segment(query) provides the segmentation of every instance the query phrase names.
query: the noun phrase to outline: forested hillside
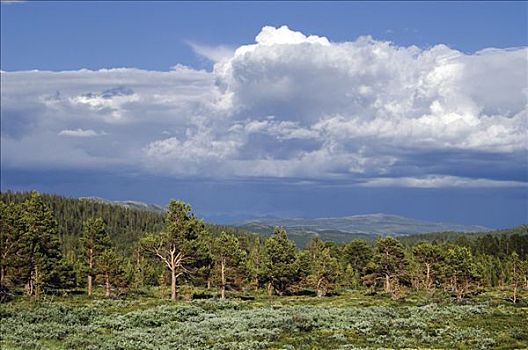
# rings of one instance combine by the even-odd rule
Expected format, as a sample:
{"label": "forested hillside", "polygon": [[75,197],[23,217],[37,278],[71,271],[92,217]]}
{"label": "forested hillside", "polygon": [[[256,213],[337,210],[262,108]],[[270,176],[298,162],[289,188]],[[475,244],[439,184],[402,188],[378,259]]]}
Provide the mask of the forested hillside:
{"label": "forested hillside", "polygon": [[[112,240],[116,242],[120,250],[128,251],[142,234],[160,232],[163,227],[164,215],[161,211],[145,209],[140,206],[131,206],[124,201],[125,205],[92,197],[78,199],[52,194],[40,194],[41,200],[51,209],[58,224],[58,232],[65,251],[67,252],[78,248],[79,238],[82,233],[83,223],[90,218],[102,218],[105,224],[106,229]],[[9,191],[0,193],[0,201],[6,204],[13,203],[22,203],[31,197],[31,192],[16,192]],[[248,231],[235,227],[209,224],[208,228],[212,233],[226,231],[242,235],[247,235]]]}
{"label": "forested hillside", "polygon": [[[157,232],[161,230],[163,223],[163,215],[155,212],[143,210],[129,209],[123,206],[105,203],[93,200],[72,198],[51,194],[42,194],[41,197],[42,202],[49,206],[58,224],[58,232],[66,250],[69,250],[77,247],[82,230],[83,222],[90,218],[99,217],[103,218],[108,232],[111,238],[123,249],[132,244],[142,234],[148,232]],[[11,192],[7,191],[0,194],[1,201],[7,204],[12,203],[22,203],[30,198],[31,192]]]}

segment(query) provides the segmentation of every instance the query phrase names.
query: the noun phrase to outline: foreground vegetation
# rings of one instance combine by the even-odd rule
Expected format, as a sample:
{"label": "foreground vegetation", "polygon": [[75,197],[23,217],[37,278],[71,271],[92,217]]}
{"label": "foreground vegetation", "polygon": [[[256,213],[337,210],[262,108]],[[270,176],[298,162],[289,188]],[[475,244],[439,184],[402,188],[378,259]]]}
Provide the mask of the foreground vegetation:
{"label": "foreground vegetation", "polygon": [[[244,300],[234,297],[229,300],[210,299],[170,302],[159,298],[157,289],[151,289],[141,297],[122,300],[95,299],[89,300],[84,297],[57,297],[34,303],[23,300],[0,305],[1,329],[0,345],[2,349],[231,349],[346,349],[393,348],[476,349],[519,349],[528,347],[528,305],[522,303],[515,305],[504,300],[507,296],[502,292],[485,293],[463,304],[454,303],[443,295],[433,296],[416,293],[396,301],[387,296],[366,296],[360,291],[344,291],[339,295],[323,298],[305,296],[283,297],[268,297],[262,294],[245,294]],[[203,296],[208,290],[193,290],[194,296]]]}

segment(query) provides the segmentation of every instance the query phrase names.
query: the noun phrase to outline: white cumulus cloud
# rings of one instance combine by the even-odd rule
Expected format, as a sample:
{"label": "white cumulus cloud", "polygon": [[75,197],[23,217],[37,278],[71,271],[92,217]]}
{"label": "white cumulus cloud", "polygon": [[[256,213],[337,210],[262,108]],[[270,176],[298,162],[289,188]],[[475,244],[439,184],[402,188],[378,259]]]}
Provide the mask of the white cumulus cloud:
{"label": "white cumulus cloud", "polygon": [[[190,43],[196,53],[216,63],[211,72],[178,65],[166,72],[119,68],[103,70],[2,72],[2,163],[25,167],[40,166],[71,166],[70,154],[77,152],[76,166],[84,159],[90,164],[137,167],[141,171],[169,173],[175,176],[196,176],[230,178],[293,178],[314,181],[338,180],[365,186],[462,187],[516,187],[527,182],[528,150],[528,49],[524,47],[504,49],[491,48],[468,54],[440,44],[429,48],[403,47],[367,36],[348,42],[334,42],[323,36],[301,33],[284,26],[277,28],[266,26],[257,34],[254,42],[232,49],[225,46],[207,46]],[[32,150],[34,157],[25,156],[36,141],[55,144],[53,154],[45,148]],[[104,129],[110,136],[91,141],[89,137],[57,137],[62,136],[97,136]],[[47,163],[34,160],[49,159]]]}

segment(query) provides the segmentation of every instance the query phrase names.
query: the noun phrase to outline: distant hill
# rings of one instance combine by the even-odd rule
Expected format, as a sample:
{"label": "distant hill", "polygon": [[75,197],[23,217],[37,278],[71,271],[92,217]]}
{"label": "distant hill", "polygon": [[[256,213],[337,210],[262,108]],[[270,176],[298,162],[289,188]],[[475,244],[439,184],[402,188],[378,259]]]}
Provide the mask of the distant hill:
{"label": "distant hill", "polygon": [[138,210],[142,210],[160,213],[160,214],[165,212],[165,208],[159,205],[155,204],[148,204],[143,202],[127,200],[128,201],[113,201],[106,199],[98,197],[79,197],[79,200],[99,202],[100,203],[115,205],[118,205],[126,208]]}
{"label": "distant hill", "polygon": [[312,237],[319,236],[321,239],[338,243],[347,242],[356,238],[371,240],[379,236],[404,236],[408,235],[450,231],[463,232],[480,232],[489,231],[490,229],[482,226],[429,222],[394,215],[378,214],[370,214],[368,215],[358,215],[342,217],[308,219],[296,218],[288,219],[267,217],[248,221],[237,225],[246,230],[264,235],[270,235],[275,226],[281,226],[285,228],[291,238],[300,246],[304,246]]}

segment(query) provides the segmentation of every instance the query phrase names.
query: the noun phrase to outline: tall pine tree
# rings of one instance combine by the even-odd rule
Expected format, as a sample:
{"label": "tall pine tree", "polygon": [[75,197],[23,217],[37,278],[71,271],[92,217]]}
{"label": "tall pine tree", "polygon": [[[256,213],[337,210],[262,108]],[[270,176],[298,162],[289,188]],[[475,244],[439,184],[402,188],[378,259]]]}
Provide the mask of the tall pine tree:
{"label": "tall pine tree", "polygon": [[84,254],[87,277],[87,290],[88,296],[92,296],[94,281],[97,274],[97,265],[98,259],[105,251],[111,247],[111,241],[106,229],[105,224],[102,218],[90,218],[83,223],[83,234],[81,238],[82,253]]}
{"label": "tall pine tree", "polygon": [[149,235],[142,239],[142,247],[146,252],[159,258],[166,266],[171,274],[171,300],[176,300],[177,296],[177,280],[180,276],[190,273],[193,264],[196,260],[197,254],[202,253],[205,249],[199,240],[205,230],[204,223],[192,214],[190,205],[180,201],[172,200],[169,205],[166,213],[164,230],[160,235],[155,234]]}

